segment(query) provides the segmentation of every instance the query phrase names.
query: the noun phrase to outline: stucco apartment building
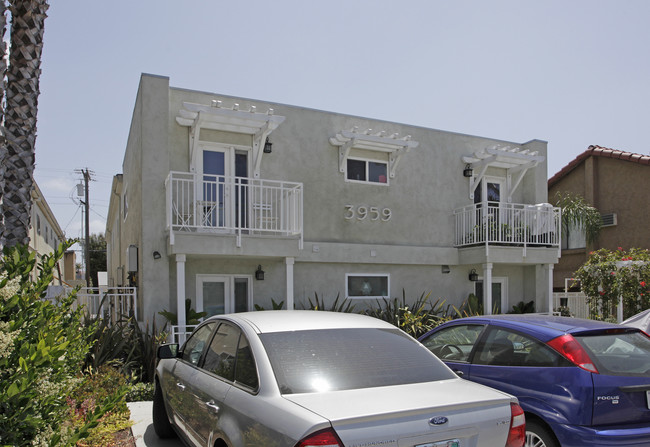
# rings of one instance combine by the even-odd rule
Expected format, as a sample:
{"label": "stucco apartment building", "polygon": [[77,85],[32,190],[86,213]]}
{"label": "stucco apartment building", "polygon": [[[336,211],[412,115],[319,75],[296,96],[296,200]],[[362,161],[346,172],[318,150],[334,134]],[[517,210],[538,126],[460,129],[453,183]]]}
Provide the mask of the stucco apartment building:
{"label": "stucco apartment building", "polygon": [[[38,261],[44,255],[50,255],[65,239],[65,235],[40,189],[35,182],[31,193],[32,203],[31,218],[29,234],[29,247],[30,251],[36,252]],[[64,258],[58,263],[54,273],[52,285],[60,286],[68,284],[74,281],[75,275],[75,253],[71,251],[64,254]]]}
{"label": "stucco apartment building", "polygon": [[193,309],[215,313],[253,310],[256,305],[269,309],[273,301],[284,302],[285,308],[302,308],[315,293],[329,304],[336,298],[354,300],[357,310],[375,304],[377,299],[406,296],[413,301],[425,291],[458,307],[472,292],[480,294],[488,311],[505,312],[521,301],[536,301],[538,310],[549,310],[553,266],[558,260],[560,239],[559,210],[547,204],[547,144],[536,139],[522,144],[262,101],[172,87],[167,77],[144,74],[140,80],[121,174],[114,176],[107,226],[109,286],[137,285],[139,319],[150,321],[162,308],[179,313],[179,325],[185,324],[184,301],[190,298]]}
{"label": "stucco apartment building", "polygon": [[650,248],[650,228],[648,224],[650,213],[650,201],[647,196],[650,189],[650,155],[638,154],[592,145],[548,180],[549,197],[553,198],[558,192],[576,194],[585,198],[587,202],[599,210],[603,218],[603,226],[596,241],[590,245],[586,244],[584,232],[574,229],[563,235],[562,248],[562,256],[555,268],[553,286],[558,291],[565,289],[565,278],[572,278],[575,271],[586,261],[589,252],[603,248],[615,251],[619,246],[626,250],[633,248]]}

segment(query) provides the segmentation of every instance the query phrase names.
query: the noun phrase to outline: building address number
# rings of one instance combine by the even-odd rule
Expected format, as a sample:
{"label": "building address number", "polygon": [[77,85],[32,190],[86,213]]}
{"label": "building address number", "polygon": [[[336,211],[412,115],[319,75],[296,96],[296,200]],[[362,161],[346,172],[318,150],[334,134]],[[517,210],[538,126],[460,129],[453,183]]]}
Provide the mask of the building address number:
{"label": "building address number", "polygon": [[388,208],[371,207],[363,205],[345,205],[345,211],[344,218],[347,220],[351,220],[355,219],[361,221],[368,219],[372,221],[383,221],[385,222],[390,220],[392,216],[392,210]]}

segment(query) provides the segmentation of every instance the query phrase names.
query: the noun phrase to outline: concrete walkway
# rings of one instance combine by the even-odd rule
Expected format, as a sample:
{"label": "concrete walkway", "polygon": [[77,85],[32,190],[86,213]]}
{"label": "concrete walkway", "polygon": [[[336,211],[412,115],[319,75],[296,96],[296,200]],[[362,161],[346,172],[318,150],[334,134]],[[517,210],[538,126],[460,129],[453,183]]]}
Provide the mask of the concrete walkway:
{"label": "concrete walkway", "polygon": [[152,401],[146,401],[144,402],[132,402],[127,404],[131,414],[131,420],[133,421],[132,432],[135,438],[137,447],[183,447],[183,443],[178,438],[161,440],[155,433],[152,421]]}

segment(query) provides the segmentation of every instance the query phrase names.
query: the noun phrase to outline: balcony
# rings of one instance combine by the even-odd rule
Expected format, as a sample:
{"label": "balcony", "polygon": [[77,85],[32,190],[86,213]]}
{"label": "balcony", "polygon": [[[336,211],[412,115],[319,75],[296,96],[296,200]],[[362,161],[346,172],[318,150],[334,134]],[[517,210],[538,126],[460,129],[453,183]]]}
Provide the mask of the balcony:
{"label": "balcony", "polygon": [[214,176],[203,176],[199,174],[180,172],[170,172],[165,182],[167,206],[167,226],[170,232],[170,243],[174,245],[174,232],[226,235],[235,235],[237,242],[237,247],[241,246],[241,235],[259,235],[279,237],[298,237],[302,246],[303,228],[303,187],[301,183],[295,183],[242,177]]}
{"label": "balcony", "polygon": [[547,204],[535,205],[489,202],[470,205],[454,210],[455,226],[455,246],[460,248],[481,245],[513,246],[522,247],[554,247],[559,249],[561,238],[561,209]]}

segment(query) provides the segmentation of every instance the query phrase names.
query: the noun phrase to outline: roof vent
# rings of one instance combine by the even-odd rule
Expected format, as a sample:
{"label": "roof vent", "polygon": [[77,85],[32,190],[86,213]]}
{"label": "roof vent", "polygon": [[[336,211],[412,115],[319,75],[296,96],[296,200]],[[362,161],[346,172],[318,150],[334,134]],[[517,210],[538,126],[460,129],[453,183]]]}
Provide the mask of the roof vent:
{"label": "roof vent", "polygon": [[614,226],[617,225],[617,214],[615,213],[609,213],[607,214],[601,214],[602,224],[603,228],[604,227]]}

